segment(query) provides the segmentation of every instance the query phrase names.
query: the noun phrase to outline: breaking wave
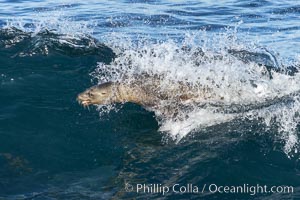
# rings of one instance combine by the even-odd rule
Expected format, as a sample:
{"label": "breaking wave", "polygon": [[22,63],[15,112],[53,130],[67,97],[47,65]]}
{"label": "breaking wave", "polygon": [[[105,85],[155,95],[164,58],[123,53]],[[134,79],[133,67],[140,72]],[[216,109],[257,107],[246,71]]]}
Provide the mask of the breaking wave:
{"label": "breaking wave", "polygon": [[[297,152],[298,138],[296,133],[297,126],[300,121],[299,115],[300,107],[300,75],[298,71],[297,62],[288,63],[277,54],[258,45],[247,45],[236,38],[234,33],[227,31],[208,36],[205,31],[201,31],[196,34],[188,34],[183,41],[170,40],[164,41],[155,41],[143,40],[136,43],[113,34],[109,44],[117,55],[111,64],[99,63],[97,69],[92,73],[92,77],[97,79],[99,83],[110,81],[116,81],[128,84],[132,84],[137,79],[143,80],[143,87],[152,92],[164,94],[172,90],[178,83],[189,87],[191,95],[197,93],[203,96],[202,101],[182,103],[178,101],[178,97],[187,93],[178,90],[170,95],[174,97],[161,101],[154,107],[145,108],[154,112],[160,125],[160,131],[167,134],[172,139],[179,141],[187,135],[200,129],[236,119],[258,121],[265,124],[266,128],[277,127],[277,137],[285,141],[284,150],[287,154]],[[159,84],[153,84],[153,80],[145,77],[158,77]],[[172,113],[166,116],[166,109]],[[103,106],[97,108],[102,112]]]}
{"label": "breaking wave", "polygon": [[[49,55],[56,54],[72,57],[93,56],[93,59],[99,61],[98,66],[91,75],[93,80],[96,79],[100,83],[108,81],[117,81],[130,84],[138,79],[143,81],[143,87],[152,92],[164,94],[173,91],[170,99],[161,101],[154,107],[145,108],[155,113],[156,118],[160,125],[159,130],[168,137],[178,142],[190,133],[196,132],[201,129],[234,120],[250,120],[265,124],[266,128],[275,127],[277,131],[276,137],[285,142],[284,151],[289,155],[297,151],[298,145],[297,127],[300,121],[299,115],[300,105],[299,97],[300,83],[300,76],[298,72],[298,61],[292,61],[281,57],[273,51],[256,44],[251,44],[238,40],[236,30],[226,30],[222,32],[208,34],[205,30],[192,34],[188,32],[182,40],[171,39],[160,41],[140,37],[138,41],[129,39],[129,37],[115,33],[103,37],[105,45],[91,36],[92,31],[89,25],[78,22],[74,24],[70,23],[66,20],[52,18],[53,23],[46,20],[32,23],[26,23],[18,21],[10,21],[0,31],[0,48],[5,51],[15,50],[14,56],[23,57],[39,55]],[[186,91],[175,90],[178,85],[188,86],[190,94],[201,94],[204,98],[196,102],[184,102],[178,101],[178,97],[186,95]],[[111,110],[116,109],[114,105],[97,107],[101,115],[106,114]],[[153,79],[148,77],[155,77],[159,80],[159,84],[153,84]]]}

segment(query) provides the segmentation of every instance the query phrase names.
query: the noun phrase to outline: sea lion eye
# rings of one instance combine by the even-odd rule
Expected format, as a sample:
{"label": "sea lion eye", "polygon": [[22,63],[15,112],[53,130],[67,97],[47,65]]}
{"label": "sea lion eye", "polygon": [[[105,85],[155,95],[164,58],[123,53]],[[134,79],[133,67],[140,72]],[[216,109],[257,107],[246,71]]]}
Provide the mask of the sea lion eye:
{"label": "sea lion eye", "polygon": [[102,93],[100,94],[105,95],[107,93]]}
{"label": "sea lion eye", "polygon": [[92,93],[88,93],[89,97],[93,97],[94,95]]}

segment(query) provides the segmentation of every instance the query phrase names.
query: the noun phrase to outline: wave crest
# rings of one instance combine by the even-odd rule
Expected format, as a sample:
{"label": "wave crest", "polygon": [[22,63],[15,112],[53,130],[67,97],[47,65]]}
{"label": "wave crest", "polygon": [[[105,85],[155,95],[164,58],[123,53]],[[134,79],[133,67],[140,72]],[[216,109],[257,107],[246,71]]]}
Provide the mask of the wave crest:
{"label": "wave crest", "polygon": [[21,30],[14,27],[10,27],[6,28],[0,29],[0,48],[9,49],[13,49],[18,50],[14,56],[24,57],[29,56],[39,55],[60,54],[74,57],[91,55],[96,56],[102,57],[113,58],[114,54],[112,50],[92,37],[88,35],[75,36],[71,36],[67,34],[59,34],[54,31],[51,31],[47,29],[44,29],[37,33],[29,32],[25,32]]}
{"label": "wave crest", "polygon": [[[199,34],[199,36],[188,37],[181,42],[170,40],[162,42],[147,42],[134,43],[126,41],[116,41],[111,44],[117,56],[110,65],[99,63],[98,67],[91,75],[101,83],[108,81],[116,81],[128,84],[138,83],[146,87],[148,91],[163,94],[167,93],[173,97],[159,102],[157,106],[147,109],[154,111],[160,124],[160,131],[165,132],[174,139],[179,141],[189,133],[207,127],[237,119],[248,120],[259,120],[270,126],[278,126],[278,137],[284,140],[286,144],[284,149],[287,154],[297,147],[298,141],[296,129],[300,119],[297,114],[300,110],[299,102],[300,78],[297,65],[286,67],[277,55],[266,49],[255,45],[247,46],[240,42],[236,38],[226,34],[215,35],[212,39]],[[189,87],[192,94],[200,94],[205,97],[199,102],[181,103],[177,97],[186,94],[185,90],[174,90],[176,83]],[[159,84],[154,84],[151,79],[145,77],[159,78]],[[172,112],[171,115],[166,115],[165,109]]]}

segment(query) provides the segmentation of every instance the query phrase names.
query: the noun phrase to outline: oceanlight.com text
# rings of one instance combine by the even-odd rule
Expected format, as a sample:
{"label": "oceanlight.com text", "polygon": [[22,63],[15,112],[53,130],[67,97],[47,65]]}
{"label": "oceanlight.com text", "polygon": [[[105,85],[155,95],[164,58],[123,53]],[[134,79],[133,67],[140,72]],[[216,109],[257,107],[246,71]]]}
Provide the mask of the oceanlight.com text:
{"label": "oceanlight.com text", "polygon": [[206,184],[201,185],[189,184],[183,184],[185,185],[179,184],[168,185],[160,184],[144,184],[146,183],[139,184],[135,184],[125,183],[125,192],[133,192],[139,194],[147,193],[148,194],[158,194],[165,195],[169,193],[180,194],[201,194],[208,193],[231,194],[248,194],[252,196],[258,194],[286,193],[293,193],[294,191],[293,186],[282,185],[278,186],[270,186],[257,184],[255,185],[246,184],[230,186],[228,185]]}

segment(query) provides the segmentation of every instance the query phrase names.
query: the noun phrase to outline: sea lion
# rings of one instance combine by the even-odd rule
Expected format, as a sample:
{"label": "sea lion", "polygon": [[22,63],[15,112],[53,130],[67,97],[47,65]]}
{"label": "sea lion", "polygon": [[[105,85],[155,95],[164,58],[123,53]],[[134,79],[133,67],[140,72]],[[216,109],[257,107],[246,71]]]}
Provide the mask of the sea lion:
{"label": "sea lion", "polygon": [[213,92],[210,88],[197,85],[195,88],[181,82],[173,82],[166,88],[159,88],[159,82],[155,79],[149,79],[145,78],[143,82],[139,81],[131,82],[132,83],[109,82],[103,83],[99,85],[93,86],[78,95],[77,101],[85,107],[91,105],[107,105],[115,103],[126,103],[128,102],[137,104],[151,111],[156,110],[160,110],[163,115],[168,116],[177,116],[177,109],[182,109],[186,110],[190,109],[194,109],[194,106],[201,108],[205,108],[207,105],[213,107],[216,112],[231,113],[236,113],[247,112],[251,110],[259,109],[266,107],[282,102],[290,102],[294,101],[294,96],[300,92],[298,91],[292,93],[279,95],[274,97],[265,98],[261,101],[248,102],[247,104],[237,104],[232,102],[228,104],[224,102],[224,97]]}
{"label": "sea lion", "polygon": [[116,103],[124,103],[129,102],[138,104],[144,106],[151,106],[155,104],[158,99],[153,95],[147,94],[142,88],[134,86],[130,86],[122,84],[115,82],[107,82],[102,84],[90,87],[86,90],[78,95],[77,101],[84,106],[95,105],[104,105]]}
{"label": "sea lion", "polygon": [[153,107],[157,105],[162,101],[187,103],[193,101],[199,101],[203,102],[211,97],[208,91],[209,89],[204,87],[200,90],[179,82],[171,84],[166,88],[160,88],[162,87],[157,80],[153,79],[144,79],[144,82],[137,81],[130,83],[108,82],[88,88],[88,89],[78,95],[77,101],[84,106],[95,105],[106,105],[116,103],[124,103],[129,102],[137,104],[142,106],[146,108]]}

